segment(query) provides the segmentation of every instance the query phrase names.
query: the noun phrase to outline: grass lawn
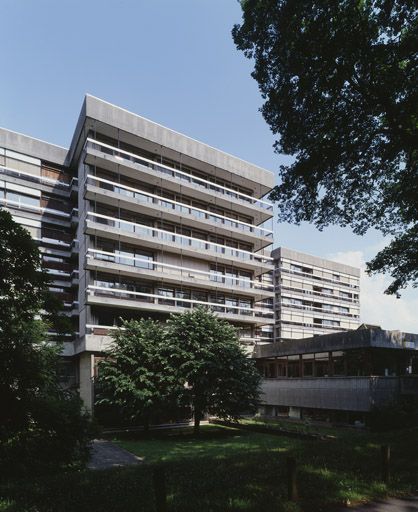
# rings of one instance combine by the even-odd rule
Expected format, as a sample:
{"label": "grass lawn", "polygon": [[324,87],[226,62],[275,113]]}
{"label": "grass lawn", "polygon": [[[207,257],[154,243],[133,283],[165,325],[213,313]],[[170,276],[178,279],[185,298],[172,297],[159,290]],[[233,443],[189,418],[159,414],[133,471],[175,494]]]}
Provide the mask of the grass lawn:
{"label": "grass lawn", "polygon": [[[166,467],[169,512],[187,512],[262,511],[289,512],[331,510],[347,500],[356,501],[391,495],[415,493],[418,488],[418,428],[386,434],[372,434],[348,431],[338,431],[335,441],[304,440],[205,425],[200,438],[196,438],[190,433],[158,433],[145,440],[141,435],[119,436],[115,442],[144,458],[144,464],[136,467],[96,472],[82,472],[57,475],[0,485],[0,512],[128,512],[155,511],[152,489],[152,470],[157,464]],[[300,500],[297,505],[286,502],[286,458],[290,454],[297,459]],[[380,482],[380,444],[392,444],[392,481],[387,487]]]}

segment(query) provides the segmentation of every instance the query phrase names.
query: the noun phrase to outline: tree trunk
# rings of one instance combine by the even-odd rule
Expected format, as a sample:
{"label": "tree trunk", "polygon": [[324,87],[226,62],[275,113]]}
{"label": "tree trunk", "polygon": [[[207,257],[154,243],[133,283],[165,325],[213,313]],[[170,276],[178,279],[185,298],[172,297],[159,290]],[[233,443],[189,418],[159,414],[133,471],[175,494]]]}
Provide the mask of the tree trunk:
{"label": "tree trunk", "polygon": [[200,431],[200,426],[201,416],[200,411],[195,410],[194,415],[194,433],[195,435],[199,435]]}
{"label": "tree trunk", "polygon": [[150,417],[146,416],[143,421],[143,429],[145,433],[147,433],[149,432],[150,422],[149,418]]}

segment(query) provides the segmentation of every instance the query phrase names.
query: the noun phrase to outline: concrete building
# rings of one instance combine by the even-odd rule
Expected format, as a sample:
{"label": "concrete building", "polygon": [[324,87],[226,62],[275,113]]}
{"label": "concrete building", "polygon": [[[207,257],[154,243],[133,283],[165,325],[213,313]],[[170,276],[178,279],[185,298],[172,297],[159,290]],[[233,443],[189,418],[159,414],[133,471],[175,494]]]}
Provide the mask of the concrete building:
{"label": "concrete building", "polygon": [[293,340],[256,347],[254,355],[257,359],[257,364],[264,376],[262,387],[262,414],[271,417],[311,418],[319,420],[338,421],[346,423],[364,422],[368,414],[374,408],[418,397],[418,334],[405,333],[398,331],[385,331],[379,327],[362,325],[356,330],[329,334],[301,340]]}
{"label": "concrete building", "polygon": [[360,302],[360,269],[281,247],[271,252],[274,260],[275,312],[275,340],[280,341],[300,339],[334,332],[355,329],[359,326]]}
{"label": "concrete building", "polygon": [[272,173],[94,97],[86,96],[70,147],[66,150],[7,130],[0,130],[0,171],[3,194],[2,203],[39,241],[45,265],[54,276],[53,290],[65,300],[67,314],[73,318],[77,337],[65,343],[66,373],[75,380],[86,406],[91,409],[94,400],[92,382],[98,361],[111,341],[110,334],[121,318],[148,317],[165,320],[170,313],[180,312],[197,305],[206,305],[239,328],[242,342],[251,347],[259,342],[272,340],[274,294],[271,279],[273,267],[270,252],[273,233],[271,228],[272,205],[263,198],[275,184]]}

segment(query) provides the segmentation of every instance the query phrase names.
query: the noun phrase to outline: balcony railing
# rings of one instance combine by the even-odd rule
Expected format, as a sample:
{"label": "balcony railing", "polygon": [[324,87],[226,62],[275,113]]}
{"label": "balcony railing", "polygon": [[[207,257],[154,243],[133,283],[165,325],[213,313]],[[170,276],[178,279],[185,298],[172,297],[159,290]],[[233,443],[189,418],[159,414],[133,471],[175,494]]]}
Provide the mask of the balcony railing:
{"label": "balcony railing", "polygon": [[172,297],[163,295],[138,292],[116,288],[111,286],[107,287],[93,285],[89,285],[86,290],[88,295],[95,296],[99,296],[112,297],[118,299],[131,300],[137,302],[147,303],[165,306],[171,306],[181,308],[191,308],[199,306],[205,306],[210,308],[215,312],[227,314],[237,315],[237,317],[251,317],[260,319],[273,318],[273,313],[272,309],[264,307],[254,308],[237,306],[226,304],[188,299],[177,297]]}
{"label": "balcony railing", "polygon": [[170,176],[187,183],[192,184],[206,190],[213,191],[229,198],[233,198],[245,203],[250,203],[250,204],[271,212],[273,208],[272,204],[264,200],[256,198],[229,188],[222,186],[210,181],[195,176],[189,173],[175,169],[164,164],[160,164],[144,157],[139,156],[133,153],[116,148],[115,147],[87,137],[84,149],[89,148],[128,162],[141,165],[150,168],[161,175]]}
{"label": "balcony railing", "polygon": [[332,279],[319,276],[310,273],[284,268],[282,265],[279,270],[284,273],[296,275],[301,277],[305,277],[312,280],[332,283],[338,286],[347,287],[354,289],[359,290],[359,285],[355,285],[350,283],[346,283],[336,279]]}
{"label": "balcony railing", "polygon": [[[86,324],[87,334],[91,334],[101,336],[111,336],[112,331],[119,330],[126,330],[122,327],[119,327],[114,325],[110,326],[108,325]],[[251,343],[266,342],[273,341],[269,338],[257,337],[258,336],[253,337],[239,336],[240,341],[244,343]]]}
{"label": "balcony railing", "polygon": [[237,287],[247,289],[273,291],[273,285],[259,281],[255,281],[242,277],[234,277],[216,273],[199,270],[156,261],[129,255],[125,253],[120,254],[94,249],[88,249],[87,254],[87,258],[139,268],[167,274],[167,277],[175,277],[180,276],[189,279],[197,279],[209,281],[216,284],[221,284],[229,287],[232,289]]}
{"label": "balcony railing", "polygon": [[54,187],[58,187],[67,190],[69,189],[70,185],[69,183],[49,178],[39,175],[37,175],[19,170],[13,169],[9,167],[4,166],[0,166],[0,173],[17,178],[25,179],[25,181],[29,181],[37,183],[42,183]]}
{"label": "balcony railing", "polygon": [[302,323],[282,320],[281,320],[278,322],[283,326],[288,326],[303,329],[305,328],[321,330],[333,330],[339,332],[350,330],[350,329],[345,327],[328,325],[324,324],[303,322]]}
{"label": "balcony railing", "polygon": [[87,216],[94,219],[95,222],[116,228],[128,232],[150,237],[162,242],[171,242],[200,251],[205,251],[209,250],[229,257],[237,258],[243,261],[252,261],[258,263],[267,264],[272,262],[272,258],[261,253],[254,253],[220,244],[199,239],[144,225],[88,211]]}
{"label": "balcony railing", "polygon": [[357,319],[359,318],[359,315],[354,314],[345,312],[329,310],[311,306],[295,304],[284,302],[283,301],[279,304],[282,306],[294,309],[298,309],[306,311],[311,311],[318,312],[322,314],[331,316],[336,315],[349,317]]}
{"label": "balcony railing", "polygon": [[282,286],[284,285],[278,285],[276,288],[279,290],[286,290],[293,293],[307,295],[312,296],[312,295],[320,297],[324,297],[338,301],[348,302],[355,304],[359,304],[359,299],[352,299],[339,296],[332,294],[297,288]]}
{"label": "balcony railing", "polygon": [[260,237],[267,237],[272,238],[274,231],[264,228],[240,221],[183,203],[175,201],[147,192],[124,185],[103,178],[87,175],[86,183],[126,196],[133,198],[137,201],[144,204],[151,204],[166,208],[170,208],[181,214],[190,214],[201,219],[206,220],[229,227],[242,230]]}
{"label": "balcony railing", "polygon": [[6,207],[10,207],[18,209],[31,210],[43,215],[44,214],[69,218],[71,214],[66,212],[48,208],[43,207],[30,204],[25,202],[24,200],[20,201],[15,201],[13,200],[0,198],[0,203],[4,204]]}

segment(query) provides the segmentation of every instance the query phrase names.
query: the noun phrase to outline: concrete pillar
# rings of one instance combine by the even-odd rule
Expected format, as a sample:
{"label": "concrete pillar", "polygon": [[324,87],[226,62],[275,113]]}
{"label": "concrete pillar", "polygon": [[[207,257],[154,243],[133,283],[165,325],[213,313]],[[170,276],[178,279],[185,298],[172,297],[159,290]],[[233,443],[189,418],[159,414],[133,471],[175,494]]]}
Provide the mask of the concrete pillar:
{"label": "concrete pillar", "polygon": [[297,407],[289,407],[289,418],[298,419],[302,419],[302,413],[301,408]]}
{"label": "concrete pillar", "polygon": [[80,396],[83,401],[85,407],[89,412],[93,412],[93,391],[94,359],[94,355],[88,352],[83,352],[85,353],[80,354],[79,363],[79,390]]}

